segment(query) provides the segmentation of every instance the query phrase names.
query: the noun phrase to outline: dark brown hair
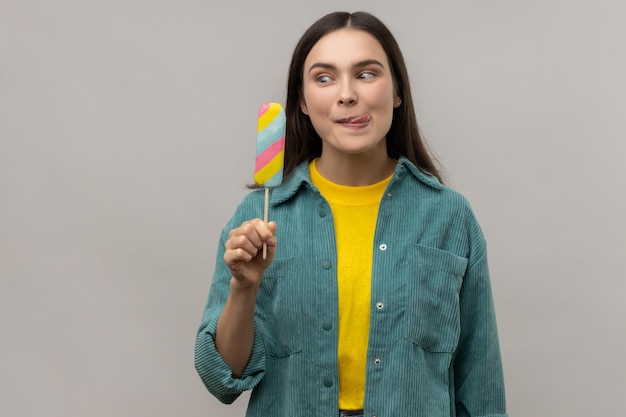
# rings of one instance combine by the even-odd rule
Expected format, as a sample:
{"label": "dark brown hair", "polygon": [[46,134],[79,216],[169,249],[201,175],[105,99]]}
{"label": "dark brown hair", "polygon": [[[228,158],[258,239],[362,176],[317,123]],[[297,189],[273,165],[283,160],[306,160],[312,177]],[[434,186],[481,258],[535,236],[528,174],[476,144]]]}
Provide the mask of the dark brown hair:
{"label": "dark brown hair", "polygon": [[308,116],[301,111],[300,102],[303,89],[303,72],[305,60],[313,47],[323,36],[333,31],[344,28],[350,28],[364,31],[372,35],[379,41],[387,56],[397,94],[402,100],[401,105],[394,109],[391,127],[386,136],[387,151],[389,156],[396,159],[403,155],[416,165],[419,169],[436,177],[443,182],[442,176],[419,131],[410,89],[408,74],[401,51],[395,39],[387,27],[377,17],[365,12],[333,12],[319,19],[303,34],[292,55],[287,86],[287,96],[285,112],[287,117],[286,128],[284,175],[286,178],[300,163],[321,155],[322,143]]}

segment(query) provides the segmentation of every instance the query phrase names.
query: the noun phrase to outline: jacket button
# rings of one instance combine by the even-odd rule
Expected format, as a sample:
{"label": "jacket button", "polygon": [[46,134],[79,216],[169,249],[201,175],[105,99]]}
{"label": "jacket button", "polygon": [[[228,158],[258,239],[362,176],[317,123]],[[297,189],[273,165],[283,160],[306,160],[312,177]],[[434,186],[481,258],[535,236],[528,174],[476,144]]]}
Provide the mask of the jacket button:
{"label": "jacket button", "polygon": [[326,217],[327,213],[327,212],[324,208],[320,208],[318,214],[319,212],[319,216],[323,218],[324,217]]}
{"label": "jacket button", "polygon": [[331,269],[332,265],[332,264],[329,260],[325,260],[324,262],[323,260],[322,267],[326,270],[327,270]]}
{"label": "jacket button", "polygon": [[322,325],[323,330],[328,331],[332,329],[332,323],[328,322],[324,322]]}
{"label": "jacket button", "polygon": [[324,378],[324,380],[323,382],[325,387],[332,387],[333,385],[333,381],[329,378]]}

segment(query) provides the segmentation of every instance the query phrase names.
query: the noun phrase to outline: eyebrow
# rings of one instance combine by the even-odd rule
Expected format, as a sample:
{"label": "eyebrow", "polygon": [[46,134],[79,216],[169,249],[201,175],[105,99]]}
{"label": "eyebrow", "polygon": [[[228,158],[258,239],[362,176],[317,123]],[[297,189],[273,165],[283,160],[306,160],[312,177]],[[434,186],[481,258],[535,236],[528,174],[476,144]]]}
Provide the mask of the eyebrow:
{"label": "eyebrow", "polygon": [[[384,69],[384,65],[379,61],[375,59],[367,59],[355,63],[353,67],[364,67],[370,65],[375,65],[379,66]],[[308,71],[309,74],[313,69],[317,68],[321,68],[329,70],[335,70],[336,66],[329,63],[319,62],[311,65]]]}

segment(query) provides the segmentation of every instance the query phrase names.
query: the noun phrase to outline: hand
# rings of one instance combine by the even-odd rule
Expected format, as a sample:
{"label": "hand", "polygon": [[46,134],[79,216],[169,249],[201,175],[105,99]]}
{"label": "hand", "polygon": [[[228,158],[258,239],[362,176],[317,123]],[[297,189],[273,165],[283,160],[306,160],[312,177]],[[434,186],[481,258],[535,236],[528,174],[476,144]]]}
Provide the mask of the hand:
{"label": "hand", "polygon": [[[225,249],[224,260],[236,282],[243,287],[249,287],[257,289],[260,285],[263,277],[264,272],[271,263],[275,254],[276,244],[276,222],[272,222],[266,223],[260,219],[256,218],[245,222],[239,227],[229,232],[229,238],[225,244]],[[267,257],[263,260],[263,251],[262,249],[264,242],[267,246]]]}

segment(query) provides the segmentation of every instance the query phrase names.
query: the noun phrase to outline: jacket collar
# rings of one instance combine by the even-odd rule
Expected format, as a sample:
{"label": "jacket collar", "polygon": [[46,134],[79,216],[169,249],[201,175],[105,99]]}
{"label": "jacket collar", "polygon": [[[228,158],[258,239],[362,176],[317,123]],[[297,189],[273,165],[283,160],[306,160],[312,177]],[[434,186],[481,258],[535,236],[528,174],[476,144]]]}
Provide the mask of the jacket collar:
{"label": "jacket collar", "polygon": [[[307,186],[315,188],[311,181],[309,171],[309,161],[308,160],[299,164],[284,182],[279,186],[273,189],[271,193],[270,202],[273,205],[278,205],[288,200],[296,194],[300,187]],[[445,187],[439,182],[437,178],[420,170],[412,163],[406,157],[402,156],[398,160],[394,173],[394,177],[392,181],[397,178],[400,179],[409,174],[419,181],[437,190],[441,190]]]}

